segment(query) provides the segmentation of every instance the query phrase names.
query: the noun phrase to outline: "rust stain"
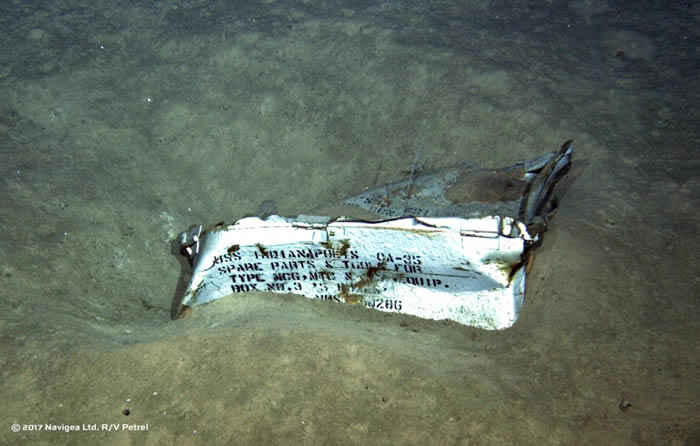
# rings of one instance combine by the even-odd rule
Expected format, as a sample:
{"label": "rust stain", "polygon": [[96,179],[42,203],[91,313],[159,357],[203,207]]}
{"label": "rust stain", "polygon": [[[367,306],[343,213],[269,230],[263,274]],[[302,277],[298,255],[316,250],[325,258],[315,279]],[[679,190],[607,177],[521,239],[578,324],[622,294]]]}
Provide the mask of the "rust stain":
{"label": "rust stain", "polygon": [[526,253],[525,258],[526,266],[525,273],[529,275],[533,267],[535,258],[535,253],[534,249],[531,249]]}
{"label": "rust stain", "polygon": [[511,201],[519,199],[525,191],[528,183],[522,178],[525,174],[524,169],[518,169],[508,172],[501,170],[461,169],[455,184],[448,188],[445,194],[445,198],[454,203],[483,202],[496,202]]}
{"label": "rust stain", "polygon": [[368,286],[376,282],[379,278],[378,276],[380,272],[385,270],[386,263],[381,263],[377,265],[367,268],[362,274],[357,281],[349,284],[341,284],[340,296],[346,303],[355,304],[362,302],[364,296],[360,294],[356,294],[351,292],[352,289],[360,289]]}
{"label": "rust stain", "polygon": [[183,305],[178,311],[177,315],[176,315],[175,319],[181,319],[186,317],[190,315],[192,308],[186,305]]}

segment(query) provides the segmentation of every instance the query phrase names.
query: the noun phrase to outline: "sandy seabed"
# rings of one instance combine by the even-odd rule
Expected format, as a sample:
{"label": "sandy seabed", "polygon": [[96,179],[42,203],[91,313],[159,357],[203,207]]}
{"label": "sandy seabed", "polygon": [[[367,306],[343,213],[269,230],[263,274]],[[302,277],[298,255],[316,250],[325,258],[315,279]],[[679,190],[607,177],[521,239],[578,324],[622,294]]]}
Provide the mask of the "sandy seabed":
{"label": "sandy seabed", "polygon": [[[700,6],[691,2],[523,1],[274,1],[84,2],[70,1],[4,2],[0,54],[0,229],[1,375],[0,444],[174,445],[179,444],[700,445],[698,270],[698,130]],[[490,331],[284,295],[245,294],[195,308],[186,319],[169,320],[182,266],[171,242],[193,223],[232,222],[274,200],[280,214],[294,215],[406,175],[419,145],[425,166],[437,169],[467,161],[497,168],[556,149],[567,139],[574,139],[574,167],[559,189],[561,205],[537,253],[520,319],[510,330]]]}

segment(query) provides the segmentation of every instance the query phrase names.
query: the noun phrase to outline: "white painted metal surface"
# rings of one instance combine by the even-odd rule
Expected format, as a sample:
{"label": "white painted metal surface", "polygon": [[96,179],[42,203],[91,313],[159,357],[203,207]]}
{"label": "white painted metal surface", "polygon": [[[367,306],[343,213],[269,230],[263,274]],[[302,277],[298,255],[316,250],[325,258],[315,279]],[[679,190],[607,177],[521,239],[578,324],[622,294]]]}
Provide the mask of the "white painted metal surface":
{"label": "white painted metal surface", "polygon": [[242,219],[233,225],[213,227],[199,234],[193,274],[182,303],[185,308],[200,305],[229,295],[257,291],[298,294],[311,298],[355,304],[384,311],[403,313],[430,319],[449,319],[468,325],[490,329],[503,329],[513,324],[523,303],[525,284],[524,266],[521,260],[526,241],[530,239],[526,227],[510,218],[494,217],[475,219],[450,218],[407,218],[379,222],[333,221],[322,223],[272,216],[264,220],[256,217]]}

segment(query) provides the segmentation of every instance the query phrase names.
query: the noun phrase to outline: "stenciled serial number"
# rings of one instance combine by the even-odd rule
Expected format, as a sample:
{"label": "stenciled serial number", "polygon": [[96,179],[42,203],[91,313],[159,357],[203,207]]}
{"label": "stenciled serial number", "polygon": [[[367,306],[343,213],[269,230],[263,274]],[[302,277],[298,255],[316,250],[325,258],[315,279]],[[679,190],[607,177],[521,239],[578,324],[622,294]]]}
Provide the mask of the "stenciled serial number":
{"label": "stenciled serial number", "polygon": [[365,304],[366,307],[385,311],[401,311],[403,307],[402,301],[397,299],[391,299],[378,298],[374,299],[368,299]]}
{"label": "stenciled serial number", "polygon": [[[403,308],[403,304],[402,300],[396,299],[377,298],[373,299],[369,298],[370,299],[364,299],[364,306],[367,308],[375,309],[387,312],[400,312]],[[339,295],[331,294],[322,294],[320,295],[310,296],[313,298],[328,301],[344,303],[349,303]]]}

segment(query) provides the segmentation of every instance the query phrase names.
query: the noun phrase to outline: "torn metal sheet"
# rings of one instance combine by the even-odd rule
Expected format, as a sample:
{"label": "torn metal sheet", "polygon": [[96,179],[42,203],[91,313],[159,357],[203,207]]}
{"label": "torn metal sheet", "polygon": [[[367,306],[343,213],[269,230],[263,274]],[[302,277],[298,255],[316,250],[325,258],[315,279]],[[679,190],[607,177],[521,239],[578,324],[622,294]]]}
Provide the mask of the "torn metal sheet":
{"label": "torn metal sheet", "polygon": [[[554,187],[570,166],[572,150],[568,141],[558,153],[552,153],[502,169],[482,169],[464,165],[365,191],[340,203],[342,217],[301,215],[291,218],[274,215],[265,218],[247,217],[231,225],[216,225],[205,230],[199,225],[180,235],[179,245],[192,266],[192,276],[174,315],[179,317],[188,309],[226,296],[250,292],[293,293],[311,298],[364,306],[383,311],[408,314],[428,319],[449,319],[466,325],[490,329],[505,329],[516,321],[524,300],[528,251],[534,247],[546,227],[547,218],[555,206],[551,198]],[[368,211],[360,217],[353,215],[353,209]]]}
{"label": "torn metal sheet", "polygon": [[540,224],[545,221],[555,206],[551,201],[551,195],[556,184],[569,170],[572,152],[571,141],[567,141],[557,153],[550,153],[500,169],[489,169],[466,164],[433,172],[423,173],[417,177],[367,190],[359,195],[344,200],[344,204],[364,209],[380,217],[393,218],[408,215],[419,217],[424,216],[457,216],[471,218],[495,215],[508,216],[523,221],[529,225]]}

